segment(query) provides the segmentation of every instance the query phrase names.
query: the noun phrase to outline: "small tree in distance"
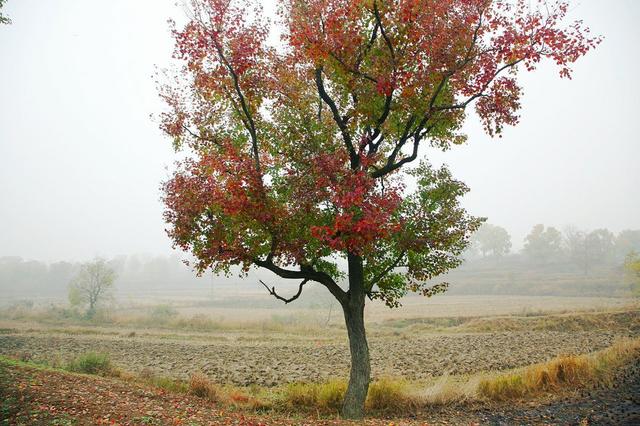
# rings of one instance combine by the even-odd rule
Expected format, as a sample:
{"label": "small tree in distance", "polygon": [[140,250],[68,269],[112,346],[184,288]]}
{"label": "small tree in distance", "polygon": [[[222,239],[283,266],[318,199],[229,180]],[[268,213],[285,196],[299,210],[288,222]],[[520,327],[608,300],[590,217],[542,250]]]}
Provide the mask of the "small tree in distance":
{"label": "small tree in distance", "polygon": [[69,300],[72,306],[87,306],[86,317],[90,319],[94,317],[97,307],[112,296],[116,275],[114,270],[108,265],[104,259],[96,258],[95,260],[81,265],[80,270],[69,285]]}
{"label": "small tree in distance", "polygon": [[500,226],[484,223],[472,237],[472,243],[477,251],[481,252],[483,257],[491,256],[495,258],[503,257],[509,253],[512,245],[510,236],[507,230]]}
{"label": "small tree in distance", "polygon": [[593,266],[606,264],[612,262],[615,258],[615,238],[613,234],[606,229],[598,229],[587,233],[570,226],[564,230],[564,240],[570,260],[580,267],[583,271],[585,275],[589,273]]}
{"label": "small tree in distance", "polygon": [[525,238],[525,243],[523,248],[523,252],[537,263],[542,264],[548,263],[553,260],[557,260],[562,253],[562,234],[555,228],[550,226],[546,228],[543,224],[538,224],[533,227],[531,232]]}
{"label": "small tree in distance", "polygon": [[[561,23],[569,7],[565,2],[530,8],[525,1],[457,0],[280,0],[280,16],[285,30],[280,51],[266,44],[269,28],[256,2],[233,0],[191,0],[190,20],[183,29],[174,29],[175,56],[185,64],[180,73],[159,89],[170,110],[162,115],[162,129],[172,138],[175,148],[189,154],[163,188],[169,234],[178,247],[195,255],[197,271],[230,272],[232,266],[266,268],[281,278],[299,280],[298,292],[289,298],[279,295],[274,287],[266,285],[270,294],[288,304],[298,298],[309,281],[321,283],[341,303],[349,339],[352,369],[341,413],[348,418],[362,418],[371,375],[364,317],[365,299],[378,299],[395,308],[409,290],[428,296],[445,291],[447,283],[431,286],[425,282],[461,264],[460,256],[482,220],[468,215],[459,200],[469,189],[445,168],[435,169],[425,161],[409,169],[426,145],[444,150],[467,140],[461,131],[467,106],[473,105],[489,135],[500,135],[505,125],[517,124],[521,90],[517,78],[518,70],[532,70],[545,57],[558,64],[562,77],[570,77],[569,65],[598,43],[578,21],[563,29]],[[416,180],[415,190],[407,191],[404,182],[409,178]],[[338,258],[346,259],[346,271],[339,268]]]}

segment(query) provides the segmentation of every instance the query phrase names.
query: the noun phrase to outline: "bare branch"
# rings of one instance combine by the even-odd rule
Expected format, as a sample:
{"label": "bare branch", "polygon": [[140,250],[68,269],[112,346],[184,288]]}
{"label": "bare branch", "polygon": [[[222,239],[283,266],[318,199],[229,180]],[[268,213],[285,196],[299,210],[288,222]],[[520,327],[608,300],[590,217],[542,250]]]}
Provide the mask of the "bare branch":
{"label": "bare branch", "polygon": [[262,280],[258,281],[268,290],[269,294],[273,296],[277,299],[282,301],[286,304],[287,304],[299,298],[302,292],[303,288],[304,285],[309,281],[308,279],[304,279],[299,285],[298,291],[295,295],[290,298],[285,298],[277,294],[274,287],[269,288]]}
{"label": "bare branch", "polygon": [[273,263],[273,257],[271,254],[264,260],[262,260],[257,258],[252,261],[257,266],[267,269],[279,276],[288,279],[299,279],[315,281],[325,286],[341,304],[345,303],[347,300],[347,293],[338,286],[331,276],[324,272],[315,270],[312,266],[306,265],[301,265],[299,271],[285,269]]}

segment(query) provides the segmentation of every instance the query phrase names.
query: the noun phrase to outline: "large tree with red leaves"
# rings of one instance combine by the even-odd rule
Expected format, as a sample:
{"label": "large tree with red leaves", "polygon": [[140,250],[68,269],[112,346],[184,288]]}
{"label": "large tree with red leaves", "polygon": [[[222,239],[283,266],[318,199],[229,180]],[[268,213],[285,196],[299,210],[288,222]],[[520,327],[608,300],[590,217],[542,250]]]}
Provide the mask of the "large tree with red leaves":
{"label": "large tree with red leaves", "polygon": [[175,55],[185,66],[160,91],[169,108],[162,116],[162,128],[187,156],[164,187],[165,215],[174,244],[194,255],[196,269],[229,273],[234,265],[246,272],[253,266],[268,269],[281,278],[300,280],[298,293],[287,299],[268,286],[269,293],[288,303],[300,296],[305,284],[313,281],[325,286],[343,307],[351,351],[351,375],[343,407],[344,417],[362,417],[370,378],[369,352],[365,333],[364,308],[366,299],[379,299],[394,308],[409,290],[429,296],[447,289],[445,284],[430,286],[426,282],[460,264],[459,256],[482,220],[471,216],[460,206],[460,199],[469,189],[445,168],[433,169],[425,160],[409,168],[426,145],[444,150],[467,139],[461,131],[468,105],[473,106],[489,135],[499,135],[505,125],[517,124],[521,90],[517,78],[518,72],[533,70],[543,58],[557,63],[562,77],[570,77],[570,65],[598,43],[579,22],[563,26],[568,4],[489,0],[281,0],[280,11],[284,32],[279,48],[268,45],[269,24],[254,3],[232,0],[191,0],[190,20],[184,28],[174,28]]}

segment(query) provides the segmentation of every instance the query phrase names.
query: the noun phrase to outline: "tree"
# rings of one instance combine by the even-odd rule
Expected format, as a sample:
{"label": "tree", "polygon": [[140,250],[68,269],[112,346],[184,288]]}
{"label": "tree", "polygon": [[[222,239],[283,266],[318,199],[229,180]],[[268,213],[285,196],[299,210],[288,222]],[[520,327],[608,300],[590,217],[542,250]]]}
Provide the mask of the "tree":
{"label": "tree", "polygon": [[538,224],[533,227],[531,232],[526,236],[523,251],[533,260],[540,264],[549,263],[550,259],[558,258],[562,252],[562,235],[555,227],[546,227],[542,224]]}
{"label": "tree", "polygon": [[622,231],[616,236],[615,241],[615,255],[617,261],[623,260],[627,254],[633,251],[640,252],[640,230],[631,230],[627,229]]}
{"label": "tree", "polygon": [[501,257],[509,253],[512,245],[511,242],[511,238],[507,230],[499,226],[484,223],[472,237],[472,242],[482,254],[483,258],[489,255],[495,257]]}
{"label": "tree", "polygon": [[606,229],[598,229],[588,233],[578,230],[573,227],[567,227],[564,233],[564,240],[570,260],[582,268],[583,272],[587,275],[593,265],[601,265],[612,261],[614,256],[614,235]]}
{"label": "tree", "polygon": [[628,282],[629,282],[632,293],[636,296],[640,296],[640,256],[636,251],[632,251],[626,256],[624,266]]}
{"label": "tree", "polygon": [[74,306],[87,306],[86,317],[91,319],[95,315],[97,307],[111,296],[114,288],[114,282],[116,278],[115,271],[108,265],[104,259],[96,258],[95,260],[81,265],[80,270],[69,285],[69,301]]}
{"label": "tree", "polygon": [[589,264],[606,264],[612,262],[614,255],[614,245],[615,237],[608,229],[595,229],[585,236],[585,242],[588,261],[589,259]]}
{"label": "tree", "polygon": [[[161,116],[161,127],[186,156],[164,187],[165,216],[174,245],[194,255],[194,268],[201,274],[208,269],[228,273],[238,264],[245,273],[252,267],[265,268],[282,278],[301,280],[296,294],[286,298],[267,285],[269,293],[288,304],[296,299],[310,280],[322,284],[341,303],[348,333],[352,369],[341,413],[346,417],[361,418],[371,375],[364,319],[365,299],[379,299],[394,308],[409,290],[429,296],[446,290],[446,283],[431,287],[425,283],[461,263],[459,256],[482,221],[467,214],[458,201],[469,190],[444,167],[437,170],[424,161],[409,170],[407,166],[418,159],[420,147],[431,146],[445,150],[466,140],[461,130],[467,105],[473,105],[489,135],[500,135],[505,125],[517,124],[521,90],[517,78],[518,70],[532,70],[546,57],[559,65],[561,77],[570,77],[569,65],[598,43],[579,22],[561,29],[568,6],[565,2],[530,10],[527,4],[485,0],[396,0],[281,0],[280,15],[285,28],[280,49],[268,45],[269,26],[256,2],[233,0],[191,0],[190,21],[182,28],[172,28],[176,44],[174,57],[182,61],[182,69],[158,85],[168,108]],[[409,192],[404,183],[408,176],[416,181],[415,189]],[[339,258],[346,259],[346,271],[340,268]]]}
{"label": "tree", "polygon": [[[10,24],[11,22],[11,20],[7,17],[0,13],[0,24]],[[2,9],[6,0],[0,0],[0,10]]]}
{"label": "tree", "polygon": [[588,261],[586,255],[587,252],[585,243],[586,239],[586,233],[573,226],[567,226],[563,232],[563,240],[567,255],[570,261],[582,268],[586,275],[588,268]]}

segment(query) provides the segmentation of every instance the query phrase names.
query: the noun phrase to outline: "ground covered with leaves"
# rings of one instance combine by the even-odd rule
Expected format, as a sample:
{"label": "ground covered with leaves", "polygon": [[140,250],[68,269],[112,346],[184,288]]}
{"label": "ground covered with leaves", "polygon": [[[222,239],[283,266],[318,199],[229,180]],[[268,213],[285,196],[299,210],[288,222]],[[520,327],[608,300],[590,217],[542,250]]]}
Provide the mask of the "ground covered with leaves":
{"label": "ground covered with leaves", "polygon": [[[19,425],[97,425],[101,424],[116,425],[242,425],[348,425],[352,423],[335,419],[325,419],[276,416],[271,414],[245,413],[231,410],[196,396],[171,393],[160,389],[134,384],[111,378],[84,375],[37,367],[0,359],[0,418],[2,424]],[[396,421],[383,419],[369,419],[363,424],[378,425],[401,424]],[[420,423],[402,421],[402,424]]]}
{"label": "ground covered with leaves", "polygon": [[[286,416],[282,414],[236,411],[195,396],[168,392],[158,388],[127,382],[117,379],[77,374],[0,359],[0,419],[4,425],[93,425],[98,424],[131,425],[344,425],[356,424],[334,418],[321,418],[311,415]],[[484,424],[499,425],[525,424],[546,425],[625,425],[640,424],[640,359],[621,371],[614,387],[579,391],[559,396],[507,404],[459,404],[435,408],[411,418],[391,419],[368,419],[362,424],[375,425],[427,425],[431,424],[474,425]]]}

